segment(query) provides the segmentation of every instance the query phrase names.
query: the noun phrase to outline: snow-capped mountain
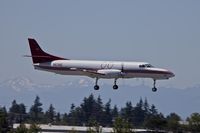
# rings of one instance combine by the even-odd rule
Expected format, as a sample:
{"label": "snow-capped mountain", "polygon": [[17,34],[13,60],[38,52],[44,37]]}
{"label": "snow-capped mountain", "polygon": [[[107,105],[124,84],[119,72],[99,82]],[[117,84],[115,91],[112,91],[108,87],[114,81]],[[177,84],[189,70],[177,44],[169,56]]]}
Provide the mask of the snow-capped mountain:
{"label": "snow-capped mountain", "polygon": [[25,77],[17,77],[19,78],[14,78],[6,80],[2,82],[0,82],[0,89],[4,89],[3,88],[11,90],[18,92],[25,91],[38,91],[40,89],[48,90],[46,89],[50,90],[55,88],[59,88],[66,87],[66,88],[74,86],[72,87],[89,87],[91,83],[89,80],[81,79],[67,82],[59,85],[47,84],[38,84],[34,82],[30,79]]}
{"label": "snow-capped mountain", "polygon": [[14,91],[19,92],[23,90],[31,90],[38,87],[37,86],[37,85],[33,83],[30,79],[23,77],[19,77],[21,78],[15,78],[6,80],[1,83],[0,86],[1,89],[4,88],[12,89]]}

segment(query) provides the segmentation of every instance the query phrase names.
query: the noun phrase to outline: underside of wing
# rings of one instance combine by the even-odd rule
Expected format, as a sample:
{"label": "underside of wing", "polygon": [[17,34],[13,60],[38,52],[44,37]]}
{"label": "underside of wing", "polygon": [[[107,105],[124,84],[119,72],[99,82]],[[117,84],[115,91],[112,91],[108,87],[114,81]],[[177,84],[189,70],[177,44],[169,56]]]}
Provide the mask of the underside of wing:
{"label": "underside of wing", "polygon": [[84,69],[83,72],[85,72],[87,76],[94,78],[94,77],[98,77],[105,76],[105,74],[99,73],[95,71],[91,70],[88,70]]}
{"label": "underside of wing", "polygon": [[105,74],[100,73],[94,70],[84,69],[74,68],[70,68],[70,69],[75,71],[79,71],[83,73],[85,73],[86,76],[93,78],[98,77],[105,76]]}
{"label": "underside of wing", "polygon": [[101,69],[96,71],[92,70],[83,69],[82,72],[86,73],[87,76],[94,78],[94,77],[105,78],[118,78],[122,76],[122,74],[121,70],[115,69]]}

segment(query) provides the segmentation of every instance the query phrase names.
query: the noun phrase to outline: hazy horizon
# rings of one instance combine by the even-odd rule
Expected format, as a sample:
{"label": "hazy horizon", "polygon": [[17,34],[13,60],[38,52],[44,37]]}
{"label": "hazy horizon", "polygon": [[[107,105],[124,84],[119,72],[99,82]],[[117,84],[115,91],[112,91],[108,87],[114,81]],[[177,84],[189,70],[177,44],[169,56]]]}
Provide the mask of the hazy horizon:
{"label": "hazy horizon", "polygon": [[[92,87],[94,84],[94,80],[87,77],[80,77],[56,75],[52,73],[38,71],[33,68],[31,58],[24,58],[23,55],[30,55],[30,50],[28,44],[28,38],[35,38],[42,48],[49,53],[71,59],[131,61],[138,61],[147,62],[156,67],[165,68],[174,72],[176,76],[172,79],[159,81],[157,83],[158,92],[154,93],[149,93],[153,84],[152,79],[133,79],[123,80],[119,79],[117,83],[129,86],[135,86],[143,84],[149,86],[149,91],[148,89],[141,93],[139,89],[127,90],[122,86],[114,93],[111,85],[109,89],[102,89],[94,92],[93,87],[83,90],[82,88],[74,90],[67,90],[68,97],[68,102],[79,101],[82,96],[88,96],[91,92],[95,94],[100,94],[107,98],[111,95],[117,99],[122,97],[132,101],[135,95],[138,97],[147,95],[150,99],[157,98],[150,103],[154,102],[160,105],[164,105],[161,110],[171,111],[180,109],[184,110],[187,106],[192,106],[190,112],[194,109],[199,111],[199,94],[192,95],[188,98],[195,103],[191,105],[188,102],[186,97],[182,97],[177,90],[174,94],[168,89],[168,96],[163,93],[167,90],[161,88],[188,88],[200,85],[200,71],[197,69],[200,68],[200,44],[200,1],[177,0],[159,1],[160,0],[148,1],[122,1],[118,0],[100,1],[94,1],[90,0],[84,1],[67,1],[63,0],[57,1],[44,0],[26,1],[27,0],[13,1],[4,0],[0,2],[0,58],[1,62],[0,71],[0,83],[18,77],[27,77],[38,84],[57,85],[84,80],[89,80]],[[184,104],[173,103],[169,98],[170,94],[180,100],[186,100]],[[113,84],[113,80],[99,80],[100,85],[106,83]],[[1,91],[2,96],[0,102],[6,96],[7,89]],[[24,101],[32,100],[24,94],[25,98]],[[127,92],[133,94],[126,98]],[[57,100],[66,98],[64,97],[54,98]],[[186,96],[188,90],[183,90]],[[16,92],[15,96],[21,99]],[[3,105],[9,101],[5,101],[1,104]],[[165,104],[172,107],[168,109]],[[160,99],[165,100],[164,104]],[[53,99],[45,99],[49,101]],[[61,95],[61,92],[56,92]]]}
{"label": "hazy horizon", "polygon": [[[1,18],[0,27],[0,41],[1,45],[0,52],[1,67],[0,72],[0,81],[14,77],[20,77],[25,76],[30,77],[38,81],[56,83],[64,82],[72,77],[68,76],[57,76],[53,78],[53,74],[38,72],[33,69],[31,59],[21,57],[25,54],[30,54],[27,38],[31,37],[36,39],[44,50],[56,55],[72,59],[116,60],[141,61],[148,62],[155,66],[172,70],[176,75],[176,77],[167,81],[158,83],[159,86],[187,87],[199,84],[200,72],[195,69],[200,67],[199,57],[200,41],[199,37],[200,33],[199,1],[58,1],[23,1],[1,1],[0,8],[0,14]],[[150,86],[152,82],[150,79],[146,81]]]}

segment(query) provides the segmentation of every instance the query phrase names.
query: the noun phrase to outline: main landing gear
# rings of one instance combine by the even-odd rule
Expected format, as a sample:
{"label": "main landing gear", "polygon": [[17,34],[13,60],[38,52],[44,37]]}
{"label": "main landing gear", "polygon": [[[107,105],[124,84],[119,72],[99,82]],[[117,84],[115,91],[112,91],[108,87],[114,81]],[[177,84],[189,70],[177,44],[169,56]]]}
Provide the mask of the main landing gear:
{"label": "main landing gear", "polygon": [[118,85],[116,84],[117,80],[116,78],[114,81],[113,89],[116,90],[118,89]]}
{"label": "main landing gear", "polygon": [[[98,82],[99,78],[96,78],[95,83],[94,90],[99,90],[100,86],[99,88]],[[118,89],[118,85],[116,84],[117,80],[116,78],[114,81],[113,89],[116,90]]]}
{"label": "main landing gear", "polygon": [[157,89],[155,85],[156,85],[156,80],[154,78],[153,82],[154,80],[152,91],[155,92],[157,91]]}
{"label": "main landing gear", "polygon": [[97,77],[96,79],[94,89],[95,90],[99,90],[98,79]]}
{"label": "main landing gear", "polygon": [[94,90],[99,90],[99,86],[97,85],[95,85],[94,88]]}

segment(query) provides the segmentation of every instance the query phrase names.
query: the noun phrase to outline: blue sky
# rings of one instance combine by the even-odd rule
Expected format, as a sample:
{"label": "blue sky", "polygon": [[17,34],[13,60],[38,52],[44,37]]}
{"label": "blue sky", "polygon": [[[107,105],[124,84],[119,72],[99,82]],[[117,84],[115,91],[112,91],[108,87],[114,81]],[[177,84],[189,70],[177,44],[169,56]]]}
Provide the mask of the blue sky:
{"label": "blue sky", "polygon": [[[151,1],[145,0],[135,1],[120,1],[116,0],[102,1],[68,1],[62,0],[58,1],[48,0],[39,1],[41,0],[29,1],[25,0],[17,1],[2,0],[0,3],[0,58],[1,62],[0,77],[0,81],[15,77],[29,77],[33,80],[40,83],[48,83],[57,84],[69,81],[75,79],[69,76],[60,76],[49,73],[35,71],[31,65],[31,59],[22,58],[23,54],[30,54],[27,38],[32,37],[36,39],[44,50],[57,55],[72,59],[116,60],[139,61],[149,62],[154,66],[171,69],[177,76],[171,80],[158,82],[158,86],[169,86],[186,88],[200,83],[200,70],[199,72],[200,64],[199,58],[200,56],[200,7],[200,1],[195,0],[191,1],[179,0],[159,1],[161,0]],[[151,86],[152,80],[144,80],[147,85]],[[138,82],[132,79],[135,82],[125,82],[128,84]]]}

